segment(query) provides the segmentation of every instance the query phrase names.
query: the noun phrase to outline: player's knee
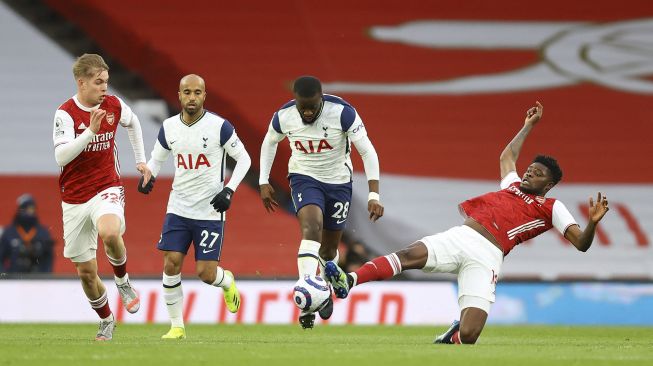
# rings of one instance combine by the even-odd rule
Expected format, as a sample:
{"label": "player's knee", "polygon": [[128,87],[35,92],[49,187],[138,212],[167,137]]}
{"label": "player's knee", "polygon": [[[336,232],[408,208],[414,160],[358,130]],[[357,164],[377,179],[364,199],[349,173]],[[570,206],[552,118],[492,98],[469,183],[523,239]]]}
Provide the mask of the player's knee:
{"label": "player's knee", "polygon": [[98,274],[93,271],[87,270],[78,270],[78,275],[81,281],[85,284],[89,285],[93,285],[97,279],[97,275]]}
{"label": "player's knee", "polygon": [[172,261],[166,260],[164,262],[164,273],[169,276],[173,276],[179,274],[181,265]]}
{"label": "player's knee", "polygon": [[459,332],[459,336],[462,343],[467,344],[475,344],[479,337],[483,328],[482,326],[465,325],[464,327],[462,324]]}
{"label": "player's knee", "polygon": [[118,231],[112,230],[107,230],[99,232],[100,237],[105,245],[113,246],[118,244],[120,240],[120,234]]}
{"label": "player's knee", "polygon": [[197,275],[201,281],[202,281],[207,284],[211,284],[216,281],[215,280],[216,275],[216,271],[214,268],[213,270],[206,268],[198,268],[197,271]]}
{"label": "player's knee", "polygon": [[420,269],[424,268],[428,259],[428,250],[424,244],[420,242],[417,242],[412,244],[406,248],[396,252],[396,254],[402,266],[402,270],[413,269]]}
{"label": "player's knee", "polygon": [[317,222],[310,222],[301,224],[302,238],[308,240],[312,240],[320,242],[321,240],[322,224]]}

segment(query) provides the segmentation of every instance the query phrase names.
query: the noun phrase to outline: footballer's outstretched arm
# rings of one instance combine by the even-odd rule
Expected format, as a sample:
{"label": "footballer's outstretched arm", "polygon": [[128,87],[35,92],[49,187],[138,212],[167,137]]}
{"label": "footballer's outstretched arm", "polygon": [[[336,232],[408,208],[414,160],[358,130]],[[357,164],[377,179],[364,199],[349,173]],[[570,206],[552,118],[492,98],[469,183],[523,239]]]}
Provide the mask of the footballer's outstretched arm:
{"label": "footballer's outstretched arm", "polygon": [[138,117],[132,113],[132,116],[128,123],[122,125],[127,131],[129,139],[133,149],[136,163],[136,168],[143,176],[144,183],[147,184],[152,176],[152,173],[146,163],[146,158],[144,150],[144,145],[141,126]]}
{"label": "footballer's outstretched arm", "polygon": [[148,167],[152,173],[152,177],[156,177],[159,174],[162,164],[167,160],[171,153],[170,149],[167,149],[157,140],[151,154],[151,157],[147,164]]}
{"label": "footballer's outstretched arm", "polygon": [[150,160],[146,163],[148,169],[151,173],[149,179],[144,175],[141,178],[138,185],[138,191],[144,194],[149,194],[153,188],[154,183],[160,171],[162,164],[167,160],[171,153],[171,150],[166,140],[164,127],[161,125],[158,136],[151,154]]}
{"label": "footballer's outstretched arm", "polygon": [[165,129],[163,125],[162,125],[159,130],[158,136],[151,154],[151,159],[147,162],[148,168],[151,170],[153,178],[157,176],[161,168],[162,163],[167,160],[171,153],[171,149],[168,143],[165,133]]}
{"label": "footballer's outstretched arm", "polygon": [[140,122],[136,114],[131,109],[122,99],[118,98],[121,106],[121,117],[119,124],[127,130],[128,136],[134,152],[137,170],[142,174],[144,183],[147,184],[152,176],[152,173],[146,164],[146,158]]}
{"label": "footballer's outstretched arm", "polygon": [[537,101],[535,107],[531,107],[527,112],[523,127],[504,149],[500,156],[500,164],[501,180],[509,173],[516,170],[516,162],[519,156],[521,149],[526,138],[534,126],[538,123],[542,116],[543,110],[543,106]]}
{"label": "footballer's outstretched arm", "polygon": [[221,131],[221,145],[229,156],[236,160],[236,164],[228,184],[219,192],[214,196],[210,203],[216,211],[222,213],[226,211],[230,208],[231,202],[235,191],[240,183],[244,178],[251,165],[251,159],[244,146],[238,138],[232,125],[226,120]]}
{"label": "footballer's outstretched arm", "polygon": [[235,166],[229,181],[227,185],[225,186],[235,192],[238,186],[245,177],[251,166],[251,159],[242,142],[238,138],[235,132],[234,133],[224,146],[226,153],[236,161],[236,166]]}
{"label": "footballer's outstretched arm", "polygon": [[268,212],[275,212],[275,207],[279,206],[277,201],[274,198],[274,189],[269,182],[269,177],[276,153],[278,145],[278,143],[286,136],[274,130],[273,126],[271,125],[264,139],[261,147],[260,166],[260,175],[259,179],[260,193],[264,206]]}
{"label": "footballer's outstretched arm", "polygon": [[142,132],[140,122],[137,116],[128,105],[123,102],[122,99],[118,98],[121,106],[121,117],[119,124],[127,130],[128,136],[134,152],[135,160],[137,165],[146,162]]}
{"label": "footballer's outstretched arm", "polygon": [[150,173],[148,174],[143,173],[139,181],[137,188],[140,193],[149,194],[153,190],[156,179],[163,163],[170,155],[170,150],[163,147],[159,141],[157,140],[153,149],[150,160],[146,163],[140,163],[145,165],[146,171]]}
{"label": "footballer's outstretched arm", "polygon": [[575,246],[579,251],[586,252],[592,244],[596,229],[599,222],[609,210],[608,201],[606,196],[599,192],[597,196],[596,204],[591,196],[589,199],[588,223],[585,229],[582,231],[578,225],[570,226],[565,233],[565,238]]}
{"label": "footballer's outstretched arm", "polygon": [[364,166],[364,168],[368,182],[369,193],[368,198],[368,206],[369,218],[374,222],[384,215],[384,207],[380,204],[379,187],[380,170],[378,156],[374,147],[366,134],[361,137],[353,141],[354,146],[361,156]]}

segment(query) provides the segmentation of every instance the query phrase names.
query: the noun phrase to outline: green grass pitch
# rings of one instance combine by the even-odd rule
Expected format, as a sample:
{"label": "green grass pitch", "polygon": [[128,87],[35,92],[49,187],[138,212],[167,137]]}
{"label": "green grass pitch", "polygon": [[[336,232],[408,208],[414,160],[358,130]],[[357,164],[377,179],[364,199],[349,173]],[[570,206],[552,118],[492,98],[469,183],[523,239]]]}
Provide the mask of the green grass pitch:
{"label": "green grass pitch", "polygon": [[111,342],[93,342],[96,324],[0,324],[0,366],[26,365],[64,366],[81,365],[143,366],[150,365],[267,365],[299,365],[303,366],[324,365],[479,365],[527,365],[653,365],[653,329],[644,327],[575,327],[553,326],[487,326],[476,346],[431,345],[435,334],[444,331],[445,327],[380,326],[318,326],[314,329],[303,331],[297,326],[243,325],[187,325],[187,339],[180,341],[163,341],[158,338],[168,330],[165,325],[119,325]]}

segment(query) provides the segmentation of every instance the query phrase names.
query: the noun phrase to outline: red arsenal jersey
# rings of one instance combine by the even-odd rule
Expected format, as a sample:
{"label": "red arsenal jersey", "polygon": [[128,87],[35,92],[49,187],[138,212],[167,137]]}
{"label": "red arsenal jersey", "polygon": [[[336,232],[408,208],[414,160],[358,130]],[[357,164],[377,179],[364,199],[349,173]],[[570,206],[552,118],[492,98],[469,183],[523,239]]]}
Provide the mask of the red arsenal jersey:
{"label": "red arsenal jersey", "polygon": [[[117,97],[108,95],[98,108],[105,110],[106,114],[99,131],[81,153],[62,168],[59,183],[62,200],[67,203],[74,204],[84,203],[106,188],[122,185],[117,150],[115,143],[115,135],[119,122],[131,120],[131,110]],[[60,106],[55,115],[55,132],[54,139],[55,147],[61,144],[69,142],[84,132],[90,126],[90,112],[97,107],[90,108],[84,107],[74,96]]]}
{"label": "red arsenal jersey", "polygon": [[516,245],[542,234],[555,226],[564,235],[565,230],[571,225],[576,224],[573,218],[564,205],[555,199],[525,193],[520,190],[520,179],[515,172],[510,172],[502,182],[502,190],[485,194],[462,202],[459,206],[461,212],[464,216],[472,218],[484,227],[497,241],[501,245],[505,257]]}

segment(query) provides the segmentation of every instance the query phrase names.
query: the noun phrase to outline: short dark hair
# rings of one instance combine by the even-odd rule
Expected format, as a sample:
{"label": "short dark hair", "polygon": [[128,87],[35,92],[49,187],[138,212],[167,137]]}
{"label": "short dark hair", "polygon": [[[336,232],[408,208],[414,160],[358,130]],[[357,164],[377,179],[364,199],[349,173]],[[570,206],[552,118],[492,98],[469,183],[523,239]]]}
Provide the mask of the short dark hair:
{"label": "short dark hair", "polygon": [[544,155],[539,155],[534,158],[533,163],[539,163],[547,167],[551,173],[553,183],[556,184],[562,179],[563,173],[556,159],[550,156]]}
{"label": "short dark hair", "polygon": [[306,75],[308,76],[302,76],[296,79],[293,84],[293,92],[297,95],[301,97],[309,98],[314,96],[318,93],[322,94],[322,88],[320,80],[315,77]]}

